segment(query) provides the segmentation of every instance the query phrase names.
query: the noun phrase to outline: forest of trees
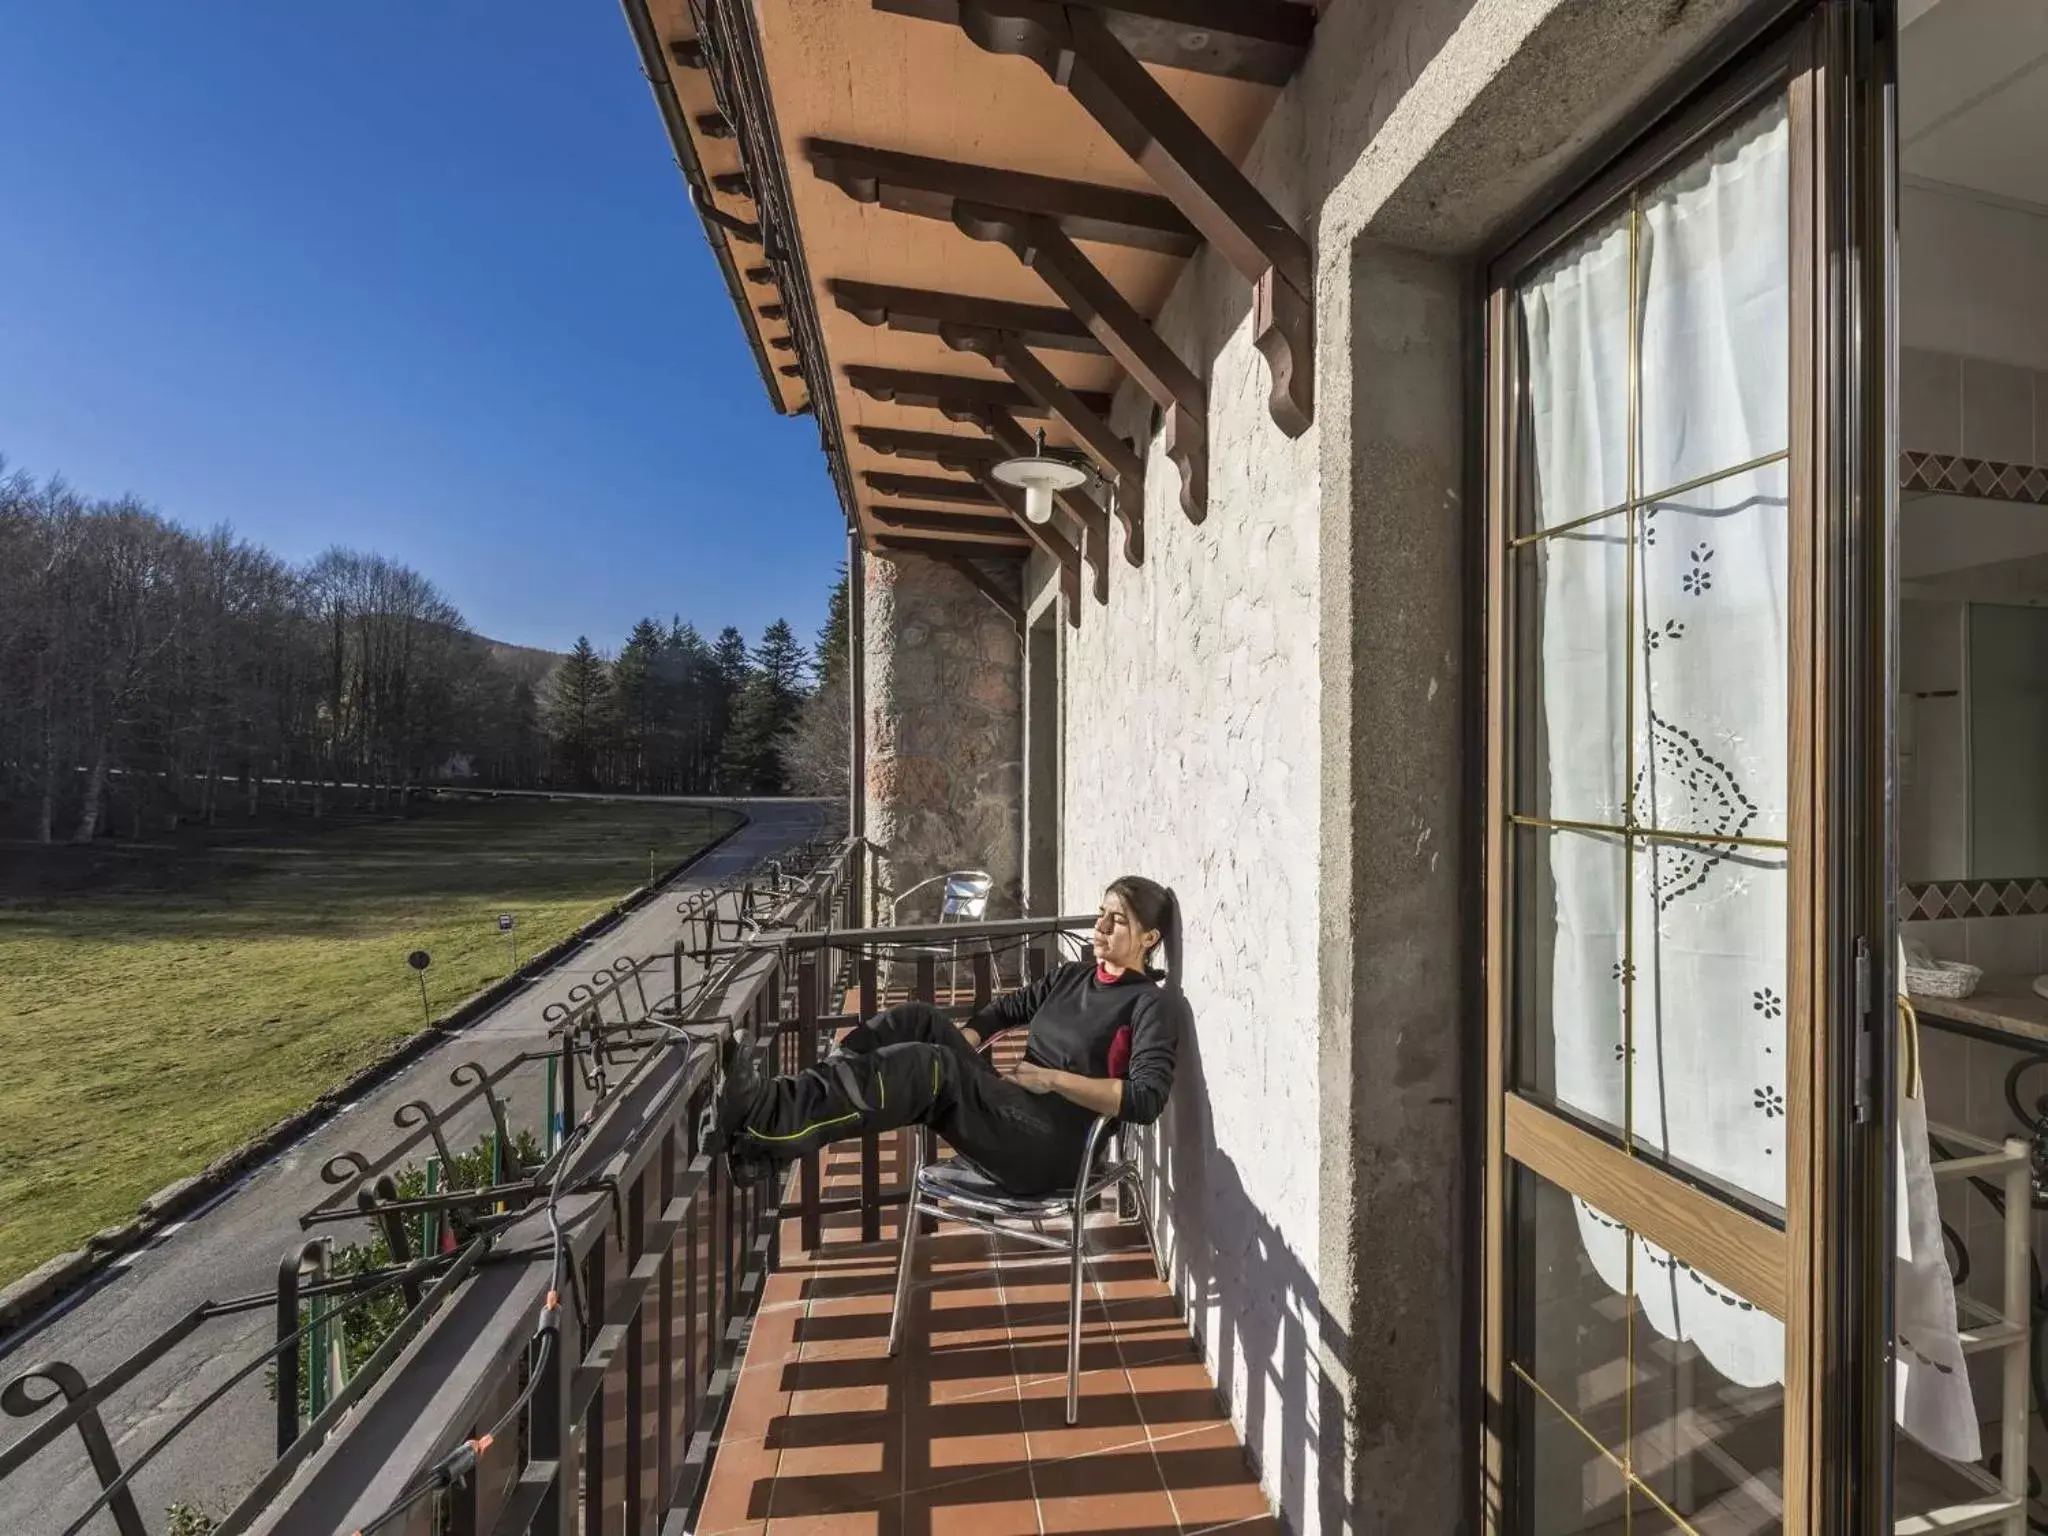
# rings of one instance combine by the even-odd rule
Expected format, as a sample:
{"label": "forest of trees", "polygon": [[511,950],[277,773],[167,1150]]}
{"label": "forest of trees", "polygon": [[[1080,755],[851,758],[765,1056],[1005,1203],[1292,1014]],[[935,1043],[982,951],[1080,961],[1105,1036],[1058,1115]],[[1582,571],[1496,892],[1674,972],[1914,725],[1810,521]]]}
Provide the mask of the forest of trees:
{"label": "forest of trees", "polygon": [[[47,842],[154,833],[183,820],[392,805],[411,789],[440,783],[683,794],[846,794],[845,576],[842,570],[825,630],[809,648],[779,619],[752,645],[731,626],[707,641],[690,623],[641,620],[615,657],[580,639],[566,657],[499,644],[474,634],[430,579],[384,557],[337,548],[297,567],[222,530],[196,534],[132,499],[91,501],[57,481],[40,484],[0,463],[0,833]],[[836,707],[837,761],[820,755]]]}

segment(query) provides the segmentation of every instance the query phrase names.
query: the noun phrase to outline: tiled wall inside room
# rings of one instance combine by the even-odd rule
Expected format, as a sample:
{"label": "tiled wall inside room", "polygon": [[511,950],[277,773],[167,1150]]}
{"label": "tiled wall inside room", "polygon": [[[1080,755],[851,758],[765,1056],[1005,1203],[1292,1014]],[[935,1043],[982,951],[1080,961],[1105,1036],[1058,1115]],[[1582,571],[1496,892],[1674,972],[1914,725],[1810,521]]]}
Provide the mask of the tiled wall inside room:
{"label": "tiled wall inside room", "polygon": [[1900,354],[1899,392],[1900,446],[1904,452],[1956,455],[2005,463],[2037,465],[2048,463],[2048,371],[1905,347]]}

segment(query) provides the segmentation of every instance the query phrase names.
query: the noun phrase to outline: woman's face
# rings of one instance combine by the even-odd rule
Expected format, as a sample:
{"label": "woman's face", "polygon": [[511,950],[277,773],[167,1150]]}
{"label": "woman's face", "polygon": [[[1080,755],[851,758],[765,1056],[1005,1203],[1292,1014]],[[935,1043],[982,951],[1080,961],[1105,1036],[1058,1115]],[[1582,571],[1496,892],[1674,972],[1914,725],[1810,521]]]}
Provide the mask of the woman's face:
{"label": "woman's face", "polygon": [[1142,930],[1120,893],[1110,892],[1104,895],[1092,937],[1094,955],[1099,962],[1124,970],[1142,970],[1146,948],[1158,938],[1156,931]]}

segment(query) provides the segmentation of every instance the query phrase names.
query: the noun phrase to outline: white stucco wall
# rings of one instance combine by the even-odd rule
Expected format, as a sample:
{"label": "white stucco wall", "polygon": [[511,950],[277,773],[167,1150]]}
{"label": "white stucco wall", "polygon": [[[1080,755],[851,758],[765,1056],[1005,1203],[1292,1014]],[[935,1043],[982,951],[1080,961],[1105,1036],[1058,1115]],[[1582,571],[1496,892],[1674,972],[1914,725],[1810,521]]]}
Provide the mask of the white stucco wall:
{"label": "white stucco wall", "polygon": [[[1116,874],[1139,872],[1175,886],[1185,912],[1194,1032],[1170,1109],[1151,1145],[1157,1238],[1215,1382],[1290,1532],[1452,1530],[1471,1484],[1463,1464],[1465,1153],[1460,1137],[1460,822],[1462,535],[1467,351],[1459,329],[1471,252],[1738,9],[1736,0],[1645,7],[1639,0],[1335,0],[1323,6],[1316,47],[1243,164],[1248,176],[1312,243],[1317,285],[1316,424],[1296,441],[1271,424],[1267,365],[1251,346],[1249,286],[1208,250],[1188,265],[1155,327],[1208,385],[1209,512],[1198,527],[1178,510],[1179,473],[1153,443],[1148,456],[1145,566],[1113,563],[1109,606],[1085,598],[1081,626],[1063,630],[1062,906],[1086,911]],[[1125,387],[1116,425],[1129,432],[1147,406]]]}
{"label": "white stucco wall", "polygon": [[1195,1019],[1167,1116],[1154,1133],[1151,1207],[1159,1213],[1161,1248],[1209,1367],[1272,1495],[1299,1520],[1314,1486],[1314,1337],[1319,1143],[1315,965],[1318,808],[1316,436],[1289,441],[1266,414],[1267,368],[1252,347],[1245,285],[1205,255],[1170,303],[1159,328],[1192,362],[1212,346],[1196,323],[1231,327],[1210,374],[1210,491],[1207,521],[1195,527],[1178,508],[1179,473],[1155,447],[1147,464],[1145,565],[1114,564],[1108,608],[1086,601],[1080,629],[1066,633],[1063,871],[1064,910],[1090,910],[1109,879],[1136,872],[1172,885],[1182,902],[1187,952],[1184,981]]}

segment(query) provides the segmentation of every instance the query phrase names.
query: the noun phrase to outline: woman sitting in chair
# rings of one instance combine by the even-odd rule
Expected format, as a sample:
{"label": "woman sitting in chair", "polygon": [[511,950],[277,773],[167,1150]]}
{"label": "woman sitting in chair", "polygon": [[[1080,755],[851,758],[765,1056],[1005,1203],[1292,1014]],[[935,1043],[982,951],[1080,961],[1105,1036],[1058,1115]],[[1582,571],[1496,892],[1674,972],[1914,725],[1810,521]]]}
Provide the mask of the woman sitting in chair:
{"label": "woman sitting in chair", "polygon": [[[751,1180],[830,1142],[915,1124],[926,1125],[1011,1194],[1034,1197],[1073,1186],[1093,1121],[1105,1115],[1126,1125],[1147,1125],[1160,1114],[1171,1090],[1180,1033],[1189,1012],[1173,976],[1162,982],[1149,965],[1161,945],[1179,967],[1179,910],[1173,892],[1143,877],[1125,876],[1107,887],[1093,932],[1093,960],[1062,965],[1037,982],[996,999],[957,1028],[932,1004],[910,1001],[854,1027],[826,1061],[793,1076],[764,1079],[750,1071],[750,1055],[736,1044],[729,1049],[711,1151],[723,1151],[736,1179]],[[1019,1027],[1028,1029],[1024,1060],[1006,1075],[998,1072],[980,1048],[997,1034]]]}

